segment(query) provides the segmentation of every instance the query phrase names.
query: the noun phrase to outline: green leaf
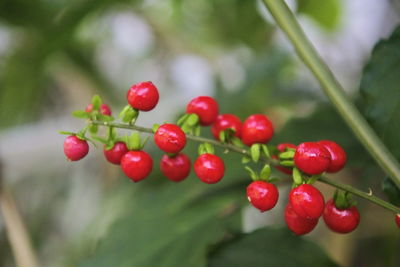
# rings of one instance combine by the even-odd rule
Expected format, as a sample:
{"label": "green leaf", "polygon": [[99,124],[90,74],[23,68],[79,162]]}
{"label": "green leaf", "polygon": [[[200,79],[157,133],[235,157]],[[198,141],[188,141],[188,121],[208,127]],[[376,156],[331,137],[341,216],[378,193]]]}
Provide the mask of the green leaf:
{"label": "green leaf", "polygon": [[76,135],[76,133],[67,131],[59,131],[60,134],[65,135]]}
{"label": "green leaf", "polygon": [[282,166],[287,167],[294,167],[295,165],[293,161],[294,160],[286,160],[285,161],[281,161],[278,163]]}
{"label": "green leaf", "polygon": [[293,159],[295,152],[293,151],[287,151],[279,154],[279,158],[283,160],[288,160]]}
{"label": "green leaf", "polygon": [[204,146],[206,153],[214,154],[215,151],[214,146],[209,143],[204,143]]}
{"label": "green leaf", "polygon": [[294,183],[297,185],[299,185],[303,183],[303,179],[301,173],[297,168],[293,168],[293,175],[292,175]]}
{"label": "green leaf", "polygon": [[111,116],[100,114],[97,115],[98,120],[105,122],[111,122],[115,119]]}
{"label": "green leaf", "polygon": [[267,145],[263,144],[262,146],[261,144],[261,148],[263,153],[266,158],[270,158],[270,153]]}
{"label": "green leaf", "polygon": [[250,149],[250,151],[251,157],[254,163],[258,162],[258,161],[260,157],[260,151],[261,147],[260,144],[253,144]]}
{"label": "green leaf", "polygon": [[92,102],[93,108],[93,110],[99,110],[102,103],[102,101],[99,95],[94,95],[91,102]]}
{"label": "green leaf", "polygon": [[247,156],[243,156],[241,161],[243,165],[244,164],[249,163],[251,160],[251,158]]}
{"label": "green leaf", "polygon": [[126,143],[129,150],[137,150],[141,149],[140,134],[138,132],[134,132],[129,136],[128,135]]}
{"label": "green leaf", "polygon": [[322,27],[328,30],[334,30],[339,23],[341,12],[341,4],[339,0],[298,0],[298,6],[297,4],[298,9],[297,12],[308,16],[316,22]]}
{"label": "green leaf", "polygon": [[131,122],[136,120],[139,114],[139,111],[135,109],[133,109],[130,105],[126,105],[120,113],[119,116],[122,120],[123,122],[127,123],[131,123]]}
{"label": "green leaf", "polygon": [[383,180],[382,185],[382,189],[388,198],[389,200],[393,205],[400,206],[400,190],[389,177],[387,177]]}
{"label": "green leaf", "polygon": [[250,176],[252,179],[253,180],[258,180],[259,177],[258,176],[250,167],[246,166],[245,165],[245,169],[249,172]]}
{"label": "green leaf", "polygon": [[233,136],[230,141],[232,142],[232,144],[236,146],[242,148],[240,147],[244,147],[244,145],[240,138],[239,138],[235,136]]}
{"label": "green leaf", "polygon": [[321,248],[314,243],[296,236],[291,233],[286,229],[279,229],[265,228],[245,235],[242,235],[233,239],[229,242],[222,243],[211,252],[209,258],[208,267],[219,267],[223,266],[236,267],[250,266],[255,267],[275,266],[296,267],[303,266],[324,267],[339,266],[331,260]]}
{"label": "green leaf", "polygon": [[194,114],[190,114],[187,118],[186,122],[189,126],[193,126],[197,125],[199,121],[199,117],[198,115],[193,113]]}
{"label": "green leaf", "polygon": [[269,164],[265,164],[263,168],[260,173],[260,178],[264,180],[268,180],[270,176],[271,172],[271,168]]}
{"label": "green leaf", "polygon": [[202,126],[198,125],[194,127],[194,135],[196,136],[200,136],[201,134],[201,127]]}
{"label": "green leaf", "polygon": [[364,69],[360,90],[364,101],[364,113],[374,129],[388,148],[399,161],[400,159],[400,144],[399,140],[400,124],[400,89],[399,91],[400,77],[399,73],[400,65],[400,27],[398,27],[389,39],[380,41],[374,48],[369,62]]}
{"label": "green leaf", "polygon": [[179,126],[182,126],[186,121],[190,114],[185,113],[185,114],[180,117],[177,122],[178,127]]}
{"label": "green leaf", "polygon": [[98,126],[94,124],[90,124],[88,128],[90,133],[92,134],[96,134],[98,131]]}
{"label": "green leaf", "polygon": [[77,111],[73,111],[72,114],[73,117],[81,119],[88,119],[90,118],[90,114],[84,111],[80,110],[75,110]]}

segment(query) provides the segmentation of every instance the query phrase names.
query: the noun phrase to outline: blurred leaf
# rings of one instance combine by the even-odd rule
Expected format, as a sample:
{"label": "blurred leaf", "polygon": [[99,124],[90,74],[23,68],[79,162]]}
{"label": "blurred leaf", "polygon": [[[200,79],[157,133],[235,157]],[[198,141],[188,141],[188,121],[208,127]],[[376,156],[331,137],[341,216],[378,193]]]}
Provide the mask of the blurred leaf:
{"label": "blurred leaf", "polygon": [[400,206],[400,190],[389,177],[387,177],[383,180],[382,185],[382,189],[387,196],[389,200],[393,205]]}
{"label": "blurred leaf", "polygon": [[298,0],[298,13],[300,13],[308,16],[315,21],[322,27],[326,29],[331,30],[335,29],[338,24],[340,18],[341,12],[341,5],[339,0],[326,0],[322,1],[318,0]]}
{"label": "blurred leaf", "polygon": [[249,234],[243,235],[229,242],[222,243],[210,254],[208,267],[222,267],[222,266],[237,267],[249,266],[253,267],[276,266],[294,267],[305,266],[321,267],[338,266],[326,255],[322,249],[312,242],[305,240],[292,234],[287,229],[277,229],[265,228]]}
{"label": "blurred leaf", "polygon": [[400,66],[400,27],[398,27],[389,39],[380,41],[374,48],[369,62],[364,69],[360,90],[364,101],[364,113],[374,129],[388,148],[399,161],[400,159],[400,144],[399,140],[400,124],[400,88],[399,90],[400,78],[399,72]]}
{"label": "blurred leaf", "polygon": [[80,110],[75,110],[77,111],[73,111],[72,114],[73,117],[81,119],[86,119],[90,118],[90,114],[87,112]]}

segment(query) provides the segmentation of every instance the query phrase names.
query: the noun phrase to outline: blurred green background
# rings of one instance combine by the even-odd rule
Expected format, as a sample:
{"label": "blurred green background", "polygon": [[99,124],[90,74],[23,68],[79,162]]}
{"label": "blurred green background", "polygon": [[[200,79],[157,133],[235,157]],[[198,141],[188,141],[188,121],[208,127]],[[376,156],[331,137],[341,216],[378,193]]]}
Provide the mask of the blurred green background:
{"label": "blurred green background", "polygon": [[[58,134],[59,130],[77,131],[85,124],[69,116],[73,110],[82,109],[89,103],[92,95],[99,94],[116,115],[126,103],[125,95],[129,87],[136,82],[151,80],[159,87],[161,99],[157,108],[139,117],[138,124],[146,126],[165,121],[173,121],[183,112],[187,101],[199,95],[212,95],[218,99],[221,113],[234,113],[242,119],[253,113],[266,113],[274,123],[277,132],[271,143],[333,139],[348,151],[349,161],[347,169],[331,177],[386,198],[381,191],[381,183],[385,176],[363,149],[322,93],[317,83],[301,62],[260,1],[220,0],[59,0],[55,1],[1,0],[0,5],[0,160],[3,166],[3,184],[14,196],[26,224],[41,266],[119,266],[123,267],[252,266],[400,266],[400,236],[392,214],[362,200],[358,201],[362,219],[359,228],[351,234],[341,235],[329,232],[322,220],[312,234],[299,238],[286,231],[283,215],[290,183],[281,181],[279,205],[272,211],[262,214],[249,206],[245,196],[245,189],[250,180],[234,154],[223,155],[227,168],[225,178],[217,185],[202,184],[193,174],[182,183],[175,184],[162,177],[157,164],[162,154],[150,142],[146,149],[154,156],[155,164],[152,175],[137,185],[125,178],[118,167],[106,164],[100,147],[91,146],[91,155],[76,163],[67,162],[62,151],[63,136]],[[300,0],[287,2],[297,15],[308,36],[351,96],[399,160],[400,156],[398,137],[400,109],[400,32],[392,33],[400,22],[400,5],[398,1],[351,0]],[[0,221],[0,266],[15,266],[2,215]],[[196,155],[196,144],[190,144],[186,149],[193,162]],[[326,199],[332,197],[333,189],[319,183]],[[391,36],[389,40],[381,42],[371,53],[375,43]],[[202,131],[210,137],[208,128]]]}

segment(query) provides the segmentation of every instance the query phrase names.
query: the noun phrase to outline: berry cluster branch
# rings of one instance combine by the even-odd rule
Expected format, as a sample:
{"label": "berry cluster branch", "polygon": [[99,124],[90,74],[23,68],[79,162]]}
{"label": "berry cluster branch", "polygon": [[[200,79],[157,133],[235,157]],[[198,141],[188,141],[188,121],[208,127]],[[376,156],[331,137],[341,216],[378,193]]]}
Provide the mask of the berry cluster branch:
{"label": "berry cluster branch", "polygon": [[[346,184],[343,184],[325,177],[319,177],[318,181],[324,183],[351,193],[367,200],[377,205],[396,213],[400,213],[400,209],[393,205],[369,193],[364,192]],[[225,143],[211,139],[198,136],[188,135],[187,133],[186,138],[193,141],[203,143],[208,143],[221,148],[227,150],[241,154],[245,156],[250,156],[250,152],[246,149],[237,146],[232,144]],[[111,127],[118,128],[134,130],[145,133],[154,134],[153,129],[142,127],[137,125],[120,123],[99,121],[90,121],[90,124],[101,126]],[[262,159],[267,163],[270,163],[274,165],[278,165],[276,160],[263,157]]]}
{"label": "berry cluster branch", "polygon": [[317,52],[308,39],[291,11],[283,0],[262,0],[280,27],[285,33],[295,48],[298,55],[315,76],[320,83],[326,94],[339,113],[357,137],[385,172],[391,177],[398,187],[400,187],[400,165],[391,153],[382,142],[355,106],[349,99],[342,87],[328,67],[320,57]]}

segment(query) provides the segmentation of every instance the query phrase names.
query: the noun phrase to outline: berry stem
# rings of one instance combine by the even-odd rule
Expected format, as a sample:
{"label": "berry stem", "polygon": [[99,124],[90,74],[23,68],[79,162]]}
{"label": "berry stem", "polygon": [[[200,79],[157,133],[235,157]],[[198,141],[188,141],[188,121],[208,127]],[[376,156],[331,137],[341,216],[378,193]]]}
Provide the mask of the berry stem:
{"label": "berry stem", "polygon": [[391,153],[386,147],[355,106],[349,99],[344,90],[326,64],[321,58],[311,43],[308,39],[291,11],[283,0],[263,0],[264,4],[269,10],[271,14],[275,19],[277,23],[285,33],[295,48],[298,55],[320,83],[326,95],[355,135],[369,152],[384,171],[388,175],[392,178],[399,188],[400,186],[400,165]]}
{"label": "berry stem", "polygon": [[[321,177],[317,180],[319,181],[332,186],[346,191],[365,199],[370,201],[384,208],[396,213],[400,213],[400,208],[397,207],[381,199],[370,194],[366,193],[351,186],[334,181],[325,177]],[[247,156],[251,156],[249,150],[230,144],[223,143],[218,141],[198,136],[188,135],[187,133],[186,138],[193,141],[203,143],[208,143],[221,148],[227,150]],[[132,125],[112,122],[94,121],[89,122],[95,125],[118,128],[134,130],[145,133],[154,134],[153,130],[151,128],[147,128],[136,125]],[[269,164],[278,165],[278,161],[273,159],[262,156],[260,157],[265,163]]]}

